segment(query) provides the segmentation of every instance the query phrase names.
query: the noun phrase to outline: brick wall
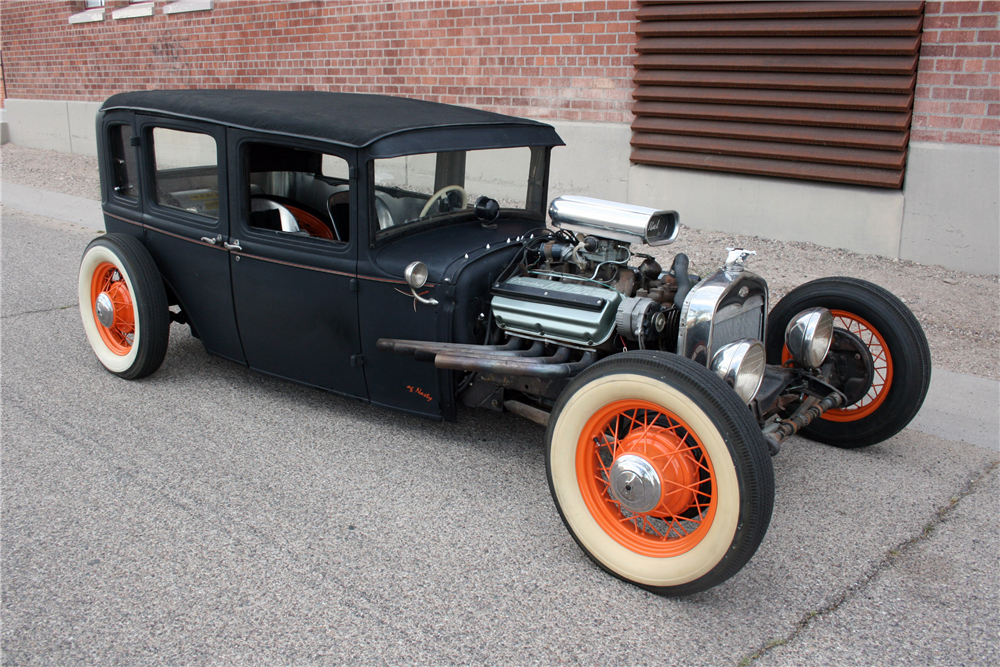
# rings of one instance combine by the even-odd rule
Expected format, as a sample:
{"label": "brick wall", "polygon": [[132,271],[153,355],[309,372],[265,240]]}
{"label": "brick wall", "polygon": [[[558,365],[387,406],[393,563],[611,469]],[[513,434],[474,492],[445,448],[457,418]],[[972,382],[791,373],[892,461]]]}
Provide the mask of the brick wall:
{"label": "brick wall", "polygon": [[998,23],[999,1],[947,1],[927,3],[912,122],[911,139],[917,141],[991,145],[1000,145],[1000,27]]}
{"label": "brick wall", "polygon": [[128,5],[124,0],[109,1],[104,22],[69,25],[68,16],[84,9],[84,2],[3,2],[2,34],[8,93],[12,98],[98,101],[118,91],[153,88],[234,87],[291,90],[309,89],[390,94],[453,103],[531,117],[630,122],[635,8],[629,0],[475,2],[431,0],[416,2],[257,2],[217,0],[214,10],[164,16],[164,1],[157,1],[155,16],[112,21],[110,11]]}
{"label": "brick wall", "polygon": [[[110,11],[127,5],[126,0],[109,0],[104,22],[70,25],[67,17],[84,9],[84,0],[39,3],[4,0],[2,29],[6,93],[14,98],[98,101],[117,91],[147,88],[226,87],[335,90],[392,94],[448,102],[531,117],[631,122],[635,0],[600,0],[568,2],[537,0],[488,1],[432,0],[413,2],[263,2],[218,0],[212,11],[164,16],[165,0],[157,0],[155,16],[111,21]],[[918,141],[996,145],[1000,142],[1000,1],[927,2],[911,138]]]}

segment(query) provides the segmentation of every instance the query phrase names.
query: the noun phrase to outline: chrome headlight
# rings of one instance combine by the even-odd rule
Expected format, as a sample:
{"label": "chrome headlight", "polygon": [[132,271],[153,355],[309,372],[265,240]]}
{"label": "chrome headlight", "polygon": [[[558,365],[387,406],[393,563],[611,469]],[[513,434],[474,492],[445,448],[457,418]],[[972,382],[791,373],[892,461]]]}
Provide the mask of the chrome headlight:
{"label": "chrome headlight", "polygon": [[428,278],[428,270],[425,264],[419,261],[415,261],[408,265],[404,271],[404,277],[408,285],[414,289],[418,289],[424,286]]}
{"label": "chrome headlight", "polygon": [[789,323],[785,332],[785,343],[795,362],[805,368],[817,368],[824,360],[829,350],[832,340],[834,327],[834,318],[827,308],[817,307],[800,312]]}
{"label": "chrome headlight", "polygon": [[749,403],[757,392],[763,379],[766,363],[766,357],[764,347],[759,341],[752,339],[743,339],[725,345],[715,353],[710,368],[732,387],[744,402]]}

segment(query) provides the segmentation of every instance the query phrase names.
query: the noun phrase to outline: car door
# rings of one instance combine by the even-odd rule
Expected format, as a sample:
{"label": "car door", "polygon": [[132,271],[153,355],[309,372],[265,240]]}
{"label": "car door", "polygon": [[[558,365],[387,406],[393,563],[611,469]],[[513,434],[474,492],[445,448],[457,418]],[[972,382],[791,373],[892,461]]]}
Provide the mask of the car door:
{"label": "car door", "polygon": [[138,114],[137,121],[143,165],[143,220],[145,243],[160,271],[168,288],[191,324],[192,332],[200,338],[209,353],[244,363],[245,359],[240,342],[233,305],[228,253],[223,246],[229,235],[229,213],[227,200],[226,131],[223,126]]}
{"label": "car door", "polygon": [[[236,166],[231,182],[232,237],[228,243],[237,323],[248,365],[255,370],[347,395],[367,398],[358,328],[357,255],[356,214],[356,178],[351,178],[354,155],[327,146],[230,129],[230,164]],[[282,227],[291,211],[299,231]]]}

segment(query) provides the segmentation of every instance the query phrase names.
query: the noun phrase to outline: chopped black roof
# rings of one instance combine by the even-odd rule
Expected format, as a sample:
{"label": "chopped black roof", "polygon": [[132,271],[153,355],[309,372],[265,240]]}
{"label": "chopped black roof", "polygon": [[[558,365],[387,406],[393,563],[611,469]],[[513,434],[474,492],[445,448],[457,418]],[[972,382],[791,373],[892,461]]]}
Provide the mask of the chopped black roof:
{"label": "chopped black roof", "polygon": [[108,98],[102,106],[103,111],[123,108],[195,119],[216,121],[227,125],[294,136],[318,138],[357,148],[365,148],[375,157],[397,155],[414,152],[534,145],[547,146],[564,145],[553,128],[537,121],[441,103],[380,95],[308,91],[213,90],[157,90],[121,93]]}

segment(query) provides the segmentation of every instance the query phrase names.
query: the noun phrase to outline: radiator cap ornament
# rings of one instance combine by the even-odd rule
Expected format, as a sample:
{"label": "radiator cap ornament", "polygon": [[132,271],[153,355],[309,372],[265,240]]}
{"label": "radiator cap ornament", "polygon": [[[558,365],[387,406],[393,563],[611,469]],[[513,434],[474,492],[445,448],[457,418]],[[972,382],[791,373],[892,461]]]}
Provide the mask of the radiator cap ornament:
{"label": "radiator cap ornament", "polygon": [[738,273],[744,270],[746,262],[750,256],[755,256],[757,252],[750,250],[746,250],[742,248],[727,248],[728,254],[725,264],[724,269],[727,273]]}

